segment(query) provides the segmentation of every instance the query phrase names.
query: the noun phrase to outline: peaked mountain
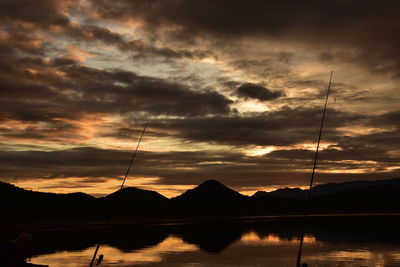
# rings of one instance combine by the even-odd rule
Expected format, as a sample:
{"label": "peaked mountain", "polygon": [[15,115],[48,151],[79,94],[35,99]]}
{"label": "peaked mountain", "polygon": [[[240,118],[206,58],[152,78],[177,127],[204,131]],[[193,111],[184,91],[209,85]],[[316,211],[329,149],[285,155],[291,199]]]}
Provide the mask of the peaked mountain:
{"label": "peaked mountain", "polygon": [[196,187],[187,191],[179,196],[171,199],[171,201],[180,213],[188,214],[189,213],[193,214],[222,212],[227,213],[238,212],[239,210],[243,210],[249,199],[249,197],[243,195],[227,187],[221,183],[215,180],[208,180]]}
{"label": "peaked mountain", "polygon": [[176,200],[200,202],[198,201],[211,202],[224,202],[239,201],[247,198],[247,197],[231,189],[219,182],[215,180],[209,180],[204,182],[198,186],[185,192],[181,195],[174,198]]}

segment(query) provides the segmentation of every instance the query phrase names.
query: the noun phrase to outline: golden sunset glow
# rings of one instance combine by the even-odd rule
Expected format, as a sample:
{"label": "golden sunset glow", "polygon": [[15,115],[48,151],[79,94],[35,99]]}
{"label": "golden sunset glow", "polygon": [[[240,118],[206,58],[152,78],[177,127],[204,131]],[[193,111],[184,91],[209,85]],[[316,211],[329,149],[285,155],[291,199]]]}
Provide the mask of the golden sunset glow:
{"label": "golden sunset glow", "polygon": [[[270,234],[264,237],[260,237],[257,233],[253,232],[250,232],[245,234],[241,237],[241,241],[245,244],[250,244],[254,243],[259,244],[266,244],[264,245],[273,244],[283,245],[292,244],[298,244],[299,240],[297,239],[283,239],[278,236],[279,235]],[[305,236],[304,239],[304,243],[316,243],[316,241],[315,237],[311,236]]]}
{"label": "golden sunset glow", "polygon": [[262,147],[258,146],[258,147],[251,148],[246,152],[245,153],[250,156],[262,156],[268,154],[277,149],[273,146],[267,147]]}
{"label": "golden sunset glow", "polygon": [[[217,179],[245,194],[260,188],[304,187],[311,171],[329,73],[335,70],[322,137],[316,183],[326,183],[340,181],[398,178],[399,154],[399,75],[397,14],[391,13],[397,8],[379,9],[370,1],[362,7],[375,12],[355,12],[360,6],[347,3],[313,5],[309,3],[299,6],[297,12],[292,12],[290,6],[259,2],[243,3],[243,9],[224,2],[203,3],[194,1],[150,2],[119,0],[115,2],[84,0],[54,0],[36,4],[30,0],[1,6],[0,47],[2,71],[0,75],[1,103],[0,177],[2,181],[46,192],[66,192],[81,191],[99,196],[117,190],[146,121],[150,121],[126,185],[157,191],[167,196],[175,196],[207,179]],[[342,10],[349,10],[349,15],[332,20],[333,14],[341,14]]]}
{"label": "golden sunset glow", "polygon": [[398,260],[400,253],[397,251],[386,251],[385,253],[381,252],[375,252],[367,250],[355,250],[351,251],[335,251],[328,253],[322,253],[318,255],[309,256],[308,259],[315,261],[326,261],[333,260],[342,262],[346,262],[350,264],[354,263],[355,259],[356,259],[358,265],[382,267],[388,266],[388,262],[389,263],[394,260]]}

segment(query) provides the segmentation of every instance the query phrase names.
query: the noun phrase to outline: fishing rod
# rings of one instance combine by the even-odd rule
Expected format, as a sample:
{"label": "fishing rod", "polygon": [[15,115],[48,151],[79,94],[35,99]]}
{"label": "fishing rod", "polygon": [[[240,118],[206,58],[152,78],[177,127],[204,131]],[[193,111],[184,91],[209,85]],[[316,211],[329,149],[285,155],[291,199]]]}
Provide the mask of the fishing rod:
{"label": "fishing rod", "polygon": [[[311,190],[313,185],[317,163],[318,155],[320,144],[323,128],[326,113],[329,95],[332,81],[333,73],[333,71],[331,71],[328,85],[327,90],[323,112],[321,120],[321,123],[318,138],[316,150],[314,160],[309,187],[308,193],[306,201],[306,207],[304,213],[304,219],[308,218],[309,200],[311,197]],[[306,265],[308,264],[301,264],[302,249],[304,241],[305,230],[304,229],[304,221],[302,231],[299,247],[296,263],[296,267],[308,266]]]}
{"label": "fishing rod", "polygon": [[[147,127],[149,123],[149,120],[147,120],[143,129],[141,133],[141,135],[138,141],[137,145],[135,149],[129,165],[125,174],[125,176],[123,180],[119,190],[123,189],[125,182],[129,173],[131,167],[133,163],[139,147],[142,140]],[[98,259],[97,257],[97,254],[99,250],[101,243],[102,242],[98,242],[94,253],[91,261],[89,267],[92,267],[95,261],[97,261],[95,265],[99,265],[103,259],[103,254],[100,255]]]}
{"label": "fishing rod", "polygon": [[120,189],[123,189],[123,187],[125,183],[127,177],[129,173],[131,167],[133,163],[135,157],[137,153],[138,149],[143,137],[149,122],[149,120],[147,120],[145,125],[143,129],[140,137],[135,150],[134,151],[134,152],[129,165],[126,172],[125,176],[121,185]]}

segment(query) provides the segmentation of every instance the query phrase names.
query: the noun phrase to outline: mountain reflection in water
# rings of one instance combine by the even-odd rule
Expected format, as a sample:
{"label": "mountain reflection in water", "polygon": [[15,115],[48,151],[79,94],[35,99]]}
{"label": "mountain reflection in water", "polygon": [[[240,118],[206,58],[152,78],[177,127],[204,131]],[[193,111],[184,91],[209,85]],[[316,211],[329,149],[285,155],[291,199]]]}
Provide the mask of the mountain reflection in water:
{"label": "mountain reflection in water", "polygon": [[[101,253],[107,256],[101,265],[102,266],[133,266],[151,263],[158,263],[163,261],[163,256],[169,254],[190,252],[200,250],[194,245],[188,244],[178,237],[170,236],[160,243],[154,246],[133,251],[123,251],[106,244],[101,247]],[[66,251],[36,256],[31,259],[31,262],[38,264],[45,264],[51,266],[64,266],[68,267],[79,266],[88,266],[89,262],[96,246],[92,246],[84,250],[78,251],[66,252]]]}
{"label": "mountain reflection in water", "polygon": [[[54,266],[87,266],[95,247],[96,241],[100,234],[104,243],[101,247],[101,253],[106,257],[100,266],[284,266],[293,267],[299,243],[299,223],[289,220],[284,222],[264,222],[260,221],[254,222],[191,223],[175,225],[159,225],[131,227],[123,229],[98,229],[93,232],[81,230],[77,232],[73,231],[53,233],[35,233],[41,237],[41,244],[56,244],[56,248],[39,248],[31,259],[32,263]],[[375,266],[379,267],[400,266],[400,242],[397,224],[398,217],[394,220],[390,218],[365,218],[355,219],[333,219],[326,220],[330,222],[317,222],[308,226],[304,249],[304,261],[311,266],[341,266],[368,267]],[[74,245],[74,239],[87,240],[86,246],[82,243]]]}

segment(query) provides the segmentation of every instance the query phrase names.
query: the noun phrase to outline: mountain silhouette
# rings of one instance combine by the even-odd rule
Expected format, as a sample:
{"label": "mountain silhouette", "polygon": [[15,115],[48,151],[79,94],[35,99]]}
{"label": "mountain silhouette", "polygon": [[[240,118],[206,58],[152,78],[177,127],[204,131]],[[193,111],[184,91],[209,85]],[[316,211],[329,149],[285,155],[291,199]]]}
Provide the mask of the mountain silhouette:
{"label": "mountain silhouette", "polygon": [[340,183],[331,183],[314,186],[312,190],[312,195],[316,196],[320,196],[329,194],[333,193],[342,192],[354,189],[359,189],[371,187],[392,186],[400,186],[400,178],[395,178],[397,179],[382,180],[368,181],[355,181]]}
{"label": "mountain silhouette", "polygon": [[37,221],[62,220],[72,218],[82,218],[86,217],[85,214],[90,214],[90,210],[96,200],[93,196],[83,193],[77,193],[61,194],[38,192],[23,189],[7,183],[0,182],[0,201],[3,205],[0,205],[0,213],[3,221]]}
{"label": "mountain silhouette", "polygon": [[103,214],[107,217],[139,217],[143,216],[148,217],[153,217],[156,215],[164,214],[168,207],[168,198],[154,191],[140,189],[135,187],[126,187],[99,199],[99,204],[98,208],[102,210],[98,212]]}
{"label": "mountain silhouette", "polygon": [[181,195],[174,198],[175,200],[190,201],[222,202],[239,201],[247,198],[247,197],[227,187],[221,183],[215,180],[207,180],[198,186],[185,192]]}
{"label": "mountain silhouette", "polygon": [[278,189],[274,191],[270,192],[261,191],[257,191],[252,197],[258,199],[264,198],[268,196],[274,196],[278,197],[289,198],[304,199],[306,198],[308,194],[308,190],[303,190],[299,188],[284,188],[282,189]]}
{"label": "mountain silhouette", "polygon": [[[311,195],[313,197],[321,196],[331,194],[348,191],[349,190],[366,188],[370,187],[389,186],[400,186],[400,177],[395,179],[386,180],[366,181],[355,181],[340,183],[332,183],[317,185],[312,188]],[[258,191],[251,197],[256,198],[263,198],[267,196],[274,196],[286,198],[306,199],[308,195],[308,190],[303,190],[299,188],[286,188],[282,189],[278,189],[270,192]]]}
{"label": "mountain silhouette", "polygon": [[24,189],[8,183],[0,182],[0,200],[17,201],[17,202],[28,201],[33,201],[43,199],[51,199],[55,201],[69,200],[74,201],[90,201],[95,199],[94,197],[88,194],[80,192],[69,193],[65,194],[55,193],[49,193],[33,191]]}
{"label": "mountain silhouette", "polygon": [[140,189],[135,187],[127,187],[122,189],[121,189],[102,198],[103,200],[112,202],[116,203],[133,202],[156,202],[158,203],[167,201],[168,199],[162,195],[154,191]]}
{"label": "mountain silhouette", "polygon": [[207,180],[198,186],[185,192],[181,195],[171,199],[174,206],[175,206],[182,212],[186,214],[200,213],[211,212],[209,213],[221,212],[228,213],[237,212],[244,207],[249,199],[249,197],[241,194],[227,187],[221,183],[215,180]]}
{"label": "mountain silhouette", "polygon": [[132,187],[128,187],[101,198],[96,198],[84,193],[77,193],[61,194],[37,192],[23,189],[7,183],[0,182],[0,213],[3,222],[11,223],[20,222],[85,221],[96,220],[149,218],[153,219],[186,218],[216,216],[280,215],[289,214],[302,214],[307,206],[311,213],[327,214],[338,213],[387,213],[400,212],[398,204],[400,200],[400,179],[394,179],[383,181],[360,181],[338,184],[329,184],[316,186],[316,192],[312,194],[310,200],[303,198],[307,190],[285,188],[270,193],[264,192],[258,192],[251,197],[245,196],[215,180],[209,180],[192,189],[185,192],[179,196],[169,199],[156,192]]}
{"label": "mountain silhouette", "polygon": [[356,211],[360,213],[367,213],[374,212],[378,213],[395,212],[399,211],[398,203],[400,202],[400,186],[396,185],[379,185],[366,187],[354,188],[350,190],[344,191],[313,197],[310,202],[310,208],[312,212],[317,213],[323,212],[334,213],[340,212],[341,213],[348,213]]}

